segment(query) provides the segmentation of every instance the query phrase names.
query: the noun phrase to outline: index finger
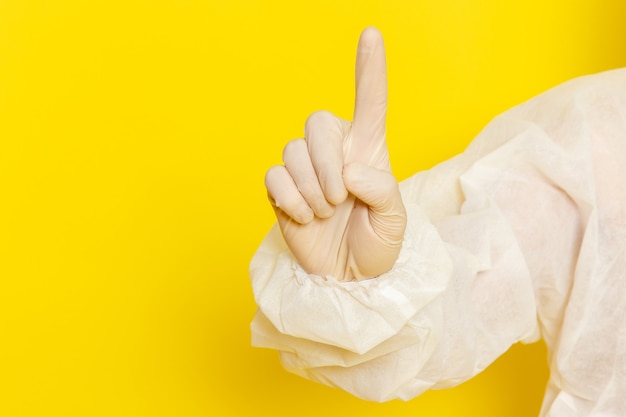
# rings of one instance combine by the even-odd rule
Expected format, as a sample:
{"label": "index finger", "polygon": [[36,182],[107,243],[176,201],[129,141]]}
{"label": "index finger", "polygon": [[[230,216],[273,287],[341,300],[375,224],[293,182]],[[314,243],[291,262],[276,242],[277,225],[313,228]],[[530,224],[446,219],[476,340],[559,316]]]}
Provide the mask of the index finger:
{"label": "index finger", "polygon": [[356,147],[361,157],[362,162],[366,162],[375,152],[380,151],[380,146],[385,147],[386,116],[387,104],[387,85],[386,60],[383,39],[381,34],[376,28],[368,27],[362,33],[359,40],[356,61],[356,94],[352,130]]}

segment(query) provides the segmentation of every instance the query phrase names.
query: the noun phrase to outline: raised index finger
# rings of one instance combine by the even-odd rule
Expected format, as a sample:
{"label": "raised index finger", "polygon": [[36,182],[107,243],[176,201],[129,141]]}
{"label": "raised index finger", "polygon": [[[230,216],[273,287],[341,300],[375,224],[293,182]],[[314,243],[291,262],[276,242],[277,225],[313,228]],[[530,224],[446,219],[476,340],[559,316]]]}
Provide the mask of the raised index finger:
{"label": "raised index finger", "polygon": [[383,39],[381,33],[375,28],[369,27],[362,32],[358,45],[356,63],[356,92],[355,105],[352,128],[352,133],[354,142],[352,150],[354,159],[359,162],[371,164],[374,159],[380,164],[380,158],[384,155],[378,155],[382,150],[387,158],[385,139],[387,99],[387,85],[386,60]]}

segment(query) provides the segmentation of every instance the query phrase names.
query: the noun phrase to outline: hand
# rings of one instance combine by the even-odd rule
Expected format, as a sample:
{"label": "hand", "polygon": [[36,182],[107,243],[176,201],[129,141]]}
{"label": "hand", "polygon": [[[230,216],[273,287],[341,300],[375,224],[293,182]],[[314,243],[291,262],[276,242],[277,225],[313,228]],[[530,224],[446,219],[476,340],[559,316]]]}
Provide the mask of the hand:
{"label": "hand", "polygon": [[341,281],[358,280],[375,277],[391,269],[399,254],[406,225],[406,211],[402,202],[398,185],[391,172],[385,137],[387,93],[385,53],[381,33],[373,28],[367,28],[362,33],[359,42],[356,61],[356,95],[353,122],[349,123],[327,112],[318,112],[311,115],[306,122],[304,139],[296,139],[286,145],[283,152],[284,165],[272,167],[267,171],[265,182],[269,197],[285,240],[298,262],[308,273],[324,276],[331,276]]}

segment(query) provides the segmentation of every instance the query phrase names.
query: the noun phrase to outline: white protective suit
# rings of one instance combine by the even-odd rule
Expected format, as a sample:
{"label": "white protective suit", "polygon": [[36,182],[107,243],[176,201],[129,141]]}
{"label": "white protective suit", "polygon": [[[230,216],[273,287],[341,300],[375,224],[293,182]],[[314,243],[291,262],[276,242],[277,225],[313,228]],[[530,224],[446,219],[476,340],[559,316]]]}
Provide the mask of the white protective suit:
{"label": "white protective suit", "polygon": [[451,387],[478,374],[517,341],[530,342],[543,338],[549,349],[550,377],[541,416],[626,416],[626,68],[571,80],[498,116],[482,131],[464,153],[400,184],[409,219],[400,256],[392,270],[375,279],[347,283],[307,274],[295,261],[276,226],[264,241],[251,262],[252,284],[259,310],[252,324],[253,345],[278,349],[285,368],[304,377],[349,391],[358,397],[376,401],[413,398],[429,388]]}

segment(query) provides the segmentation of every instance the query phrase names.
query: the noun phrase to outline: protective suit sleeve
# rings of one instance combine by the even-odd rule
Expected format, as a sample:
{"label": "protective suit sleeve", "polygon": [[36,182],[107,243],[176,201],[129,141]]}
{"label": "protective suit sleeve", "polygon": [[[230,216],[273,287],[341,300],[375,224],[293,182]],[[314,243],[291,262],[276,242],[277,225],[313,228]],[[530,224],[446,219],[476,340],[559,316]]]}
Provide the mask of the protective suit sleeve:
{"label": "protective suit sleeve", "polygon": [[445,388],[466,380],[481,371],[516,342],[531,342],[543,337],[548,345],[552,372],[542,416],[588,415],[594,411],[626,412],[626,400],[622,399],[626,380],[625,350],[626,326],[614,316],[626,308],[625,250],[626,244],[626,190],[621,181],[626,175],[626,70],[622,69],[570,81],[506,112],[492,121],[462,154],[401,183],[401,191],[407,210],[408,222],[401,254],[392,270],[372,280],[341,283],[327,277],[308,275],[297,265],[275,227],[266,238],[251,262],[252,285],[259,308],[252,325],[253,345],[279,349],[284,367],[298,375],[343,389],[368,400],[385,401],[393,398],[410,399],[430,388]]}

